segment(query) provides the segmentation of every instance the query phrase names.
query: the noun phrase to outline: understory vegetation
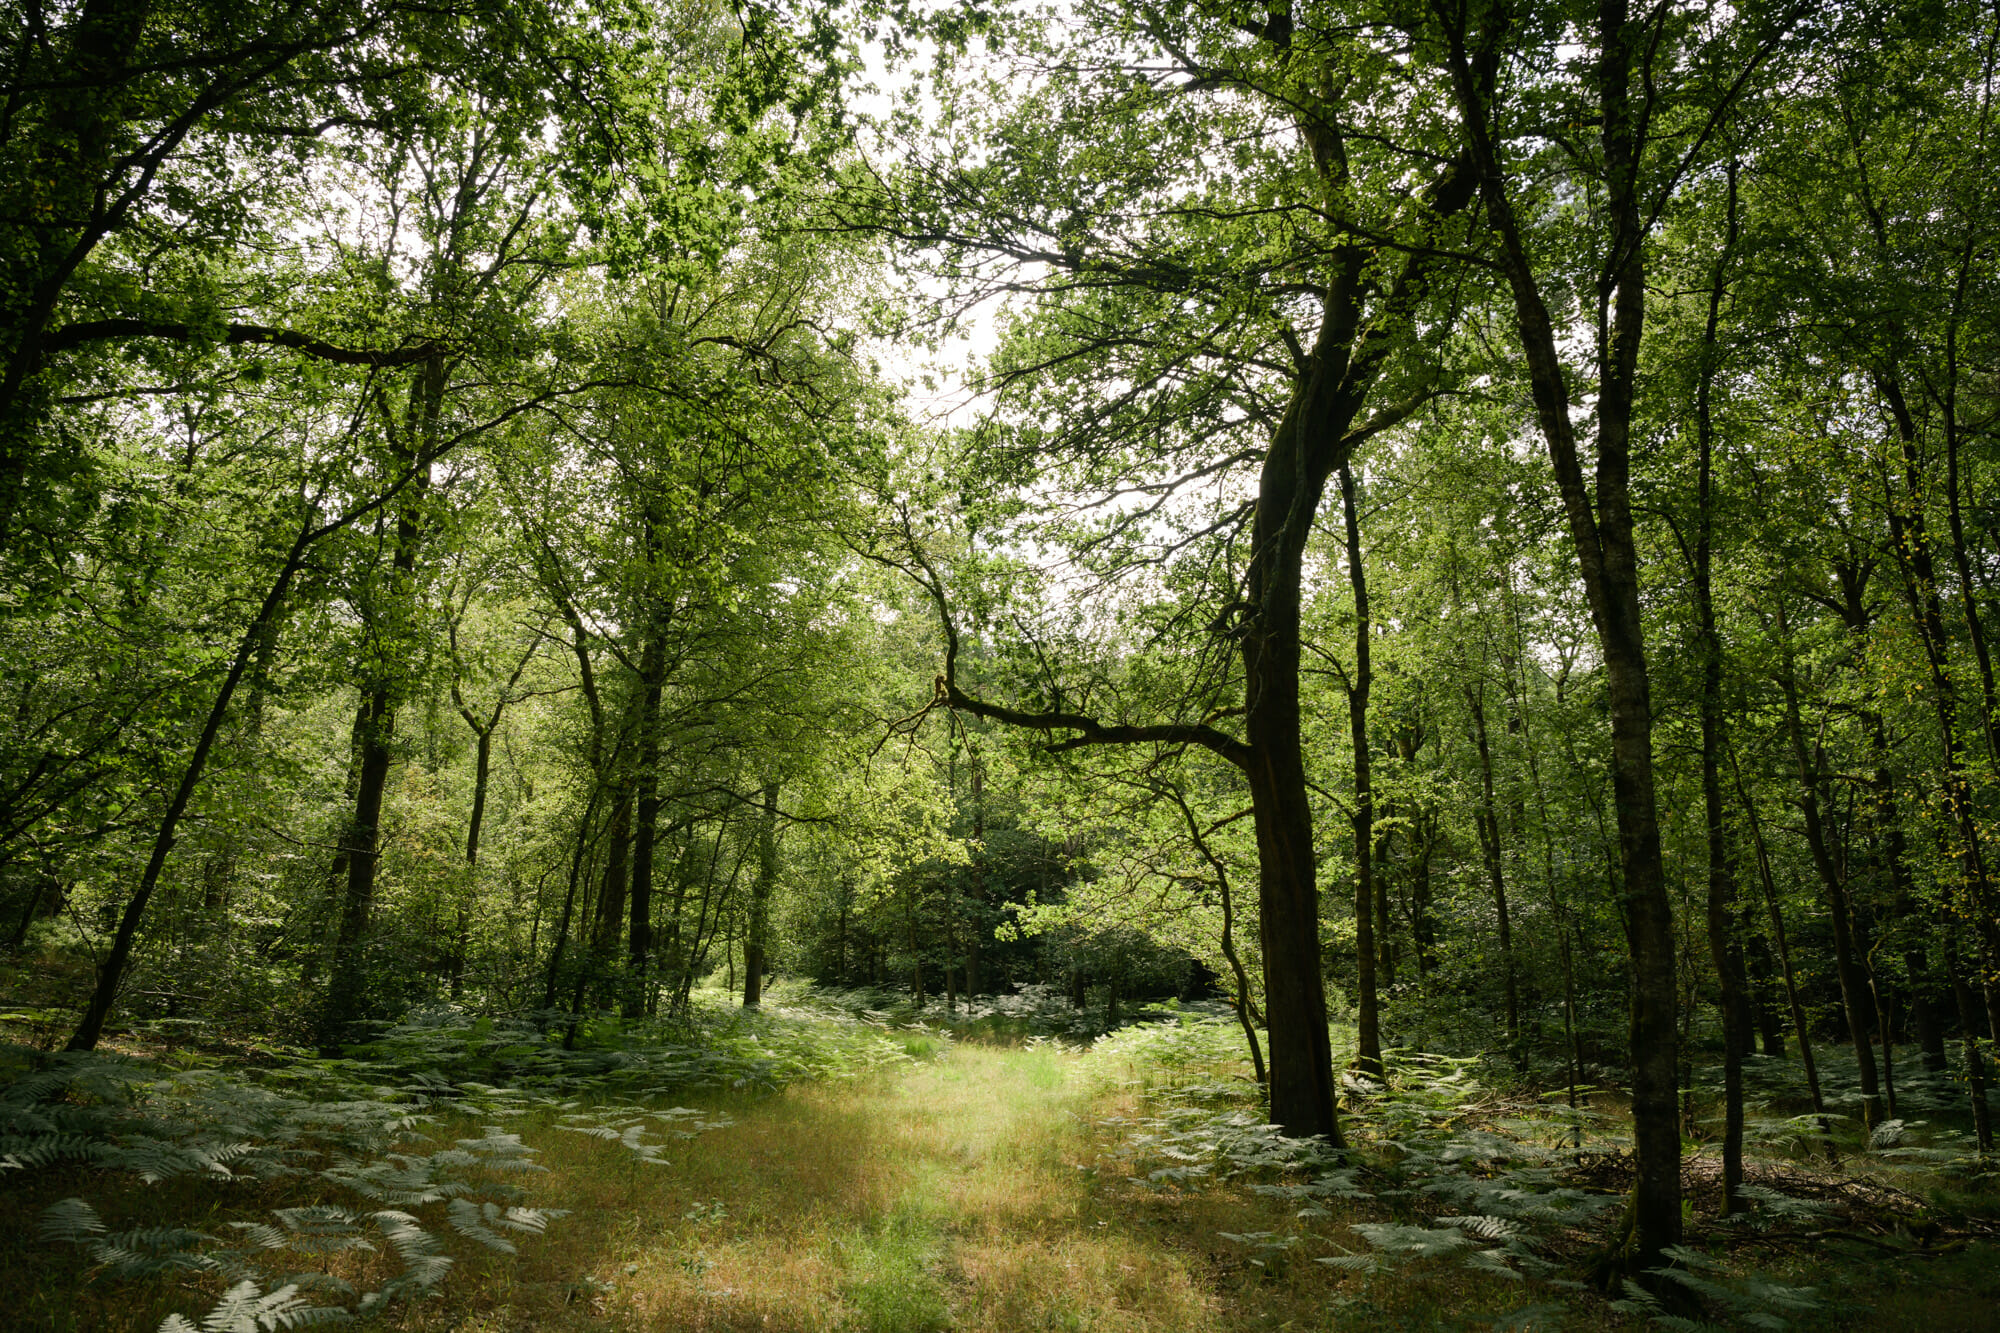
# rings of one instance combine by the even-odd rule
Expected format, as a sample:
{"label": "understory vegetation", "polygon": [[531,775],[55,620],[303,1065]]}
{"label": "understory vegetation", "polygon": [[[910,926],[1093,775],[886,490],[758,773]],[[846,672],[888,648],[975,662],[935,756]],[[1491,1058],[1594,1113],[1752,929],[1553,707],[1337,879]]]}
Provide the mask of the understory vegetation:
{"label": "understory vegetation", "polygon": [[927,1026],[901,996],[780,984],[758,1013],[701,992],[685,1029],[606,1027],[566,1049],[534,1028],[440,1014],[393,1029],[351,1057],[255,1067],[174,1053],[61,1055],[9,1088],[0,1147],[10,1171],[5,1299],[18,1324],[49,1328],[271,1330],[379,1317],[400,1328],[781,1328],[807,1330],[1342,1328],[1971,1327],[1996,1293],[1993,1258],[2000,1221],[1961,1137],[1914,1123],[1827,1133],[1776,1104],[1755,1120],[1745,1211],[1718,1217],[1719,1169],[1711,1149],[1689,1157],[1689,1238],[1654,1275],[1691,1297],[1675,1312],[1644,1285],[1595,1282],[1604,1226],[1630,1192],[1630,1123],[1604,1098],[1538,1090],[1493,1061],[1391,1051],[1383,1080],[1348,1079],[1345,1103],[1358,1130],[1347,1152],[1270,1126],[1227,1006],[1169,1000],[1106,1034],[1086,1035],[1062,998],[1029,991]]}
{"label": "understory vegetation", "polygon": [[3,1323],[217,1332],[355,1320],[428,1327],[1028,1328],[1981,1323],[2000,1188],[1993,1108],[2000,972],[2000,13],[1989,0],[1195,0],[563,0],[0,0],[0,1205],[11,1220]]}

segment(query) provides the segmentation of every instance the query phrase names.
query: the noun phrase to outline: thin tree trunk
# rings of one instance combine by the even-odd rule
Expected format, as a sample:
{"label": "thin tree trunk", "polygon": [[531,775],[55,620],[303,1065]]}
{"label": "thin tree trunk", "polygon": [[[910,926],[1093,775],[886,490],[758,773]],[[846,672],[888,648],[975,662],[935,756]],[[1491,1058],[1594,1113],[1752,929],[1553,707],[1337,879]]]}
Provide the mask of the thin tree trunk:
{"label": "thin tree trunk", "polygon": [[1481,688],[1466,685],[1463,690],[1469,707],[1480,768],[1482,799],[1476,822],[1490,892],[1496,911],[1497,942],[1499,947],[1503,989],[1505,1031],[1516,1063],[1526,1055],[1521,1044],[1517,969],[1513,951],[1509,909],[1503,875],[1501,836],[1497,813],[1492,763]]}
{"label": "thin tree trunk", "polygon": [[591,841],[591,826],[602,787],[594,783],[590,797],[578,827],[562,910],[550,956],[542,1009],[554,1010],[562,957],[570,929],[585,856]]}
{"label": "thin tree trunk", "polygon": [[1236,983],[1234,1007],[1244,1032],[1256,1083],[1263,1085],[1268,1081],[1261,1045],[1257,1035],[1248,973],[1236,949],[1233,937],[1234,915],[1232,887],[1226,863],[1217,855],[1179,788],[1168,787],[1161,790],[1174,801],[1182,815],[1194,846],[1215,875],[1222,912],[1220,946]]}
{"label": "thin tree trunk", "polygon": [[629,903],[628,968],[623,1014],[629,1019],[643,1015],[650,993],[653,958],[652,909],[655,852],[661,803],[659,785],[661,706],[664,685],[666,618],[663,614],[651,629],[641,655],[639,675],[641,701],[638,719],[638,749],[635,776],[636,793]]}
{"label": "thin tree trunk", "polygon": [[1646,1270],[1681,1239],[1680,1132],[1676,1110],[1677,1076],[1675,934],[1662,857],[1654,787],[1650,682],[1643,630],[1629,480],[1636,379],[1645,318],[1645,244],[1647,229],[1637,195],[1644,130],[1630,100],[1633,71],[1645,59],[1624,0],[1604,0],[1597,12],[1596,96],[1609,258],[1599,285],[1594,494],[1582,471],[1567,372],[1509,189],[1510,173],[1492,129],[1493,62],[1490,50],[1473,48],[1493,37],[1447,26],[1448,65],[1487,218],[1499,238],[1496,260],[1510,286],[1536,410],[1569,526],[1603,660],[1611,730],[1611,771],[1619,835],[1624,918],[1632,967],[1630,1043],[1636,1179],[1630,1215],[1632,1244],[1614,1257],[1613,1267]]}
{"label": "thin tree trunk", "polygon": [[1911,1019],[1918,1047],[1926,1070],[1933,1073],[1941,1072],[1948,1066],[1943,1025],[1940,1021],[1932,991],[1934,985],[1927,950],[1913,949],[1904,953],[1905,971],[1910,980],[1910,997]]}
{"label": "thin tree trunk", "polygon": [[1971,989],[1964,977],[1953,950],[1947,945],[1946,966],[1960,1019],[1963,1056],[1966,1066],[1969,1103],[1974,1122],[1975,1139],[1982,1154],[1994,1152],[1995,1140],[1988,1094],[1989,1082],[1985,1060],[1978,1043],[1976,1013]]}
{"label": "thin tree trunk", "polygon": [[[1896,426],[1904,470],[1904,497],[1899,502],[1887,463],[1880,465],[1891,545],[1901,577],[1903,591],[1924,651],[1942,761],[1941,796],[1958,837],[1960,874],[1957,911],[1974,925],[1988,964],[2000,964],[2000,926],[1958,730],[1957,688],[1949,669],[1947,641],[1933,555],[1924,514],[1918,425],[1910,413],[1893,367],[1877,374],[1877,386]],[[1980,724],[1990,752],[1995,744],[1991,715]],[[2000,1020],[1991,1023],[2000,1038]]]}
{"label": "thin tree trunk", "polygon": [[[1808,754],[1797,699],[1797,691],[1788,659],[1780,683],[1786,701],[1785,724],[1799,773],[1801,800],[1809,849],[1826,894],[1835,950],[1836,973],[1849,1032],[1855,1051],[1863,1101],[1864,1123],[1871,1128],[1881,1120],[1880,1093],[1873,1053],[1868,988],[1857,958],[1845,880],[1828,844],[1819,799],[1821,778],[1819,767]],[[1778,622],[1789,659],[1789,636],[1781,605]]]}
{"label": "thin tree trunk", "polygon": [[1770,947],[1763,934],[1753,928],[1753,911],[1746,902],[1739,925],[1739,938],[1743,939],[1745,959],[1755,1001],[1753,1008],[1763,1057],[1783,1059],[1786,1053],[1783,1021],[1772,993],[1780,988]]}
{"label": "thin tree trunk", "polygon": [[1789,1007],[1813,1110],[1818,1118],[1827,1157],[1831,1162],[1836,1156],[1807,1021],[1799,994],[1780,905],[1756,806],[1743,781],[1732,751],[1730,756],[1736,788],[1751,830],[1755,857]]}
{"label": "thin tree trunk", "polygon": [[[460,714],[476,737],[475,782],[466,837],[466,883],[458,898],[450,979],[450,996],[455,1003],[462,997],[463,980],[469,949],[471,901],[475,895],[479,853],[490,783],[490,762],[492,741],[510,699],[511,692],[539,648],[540,640],[535,638],[524,653],[488,715],[482,720],[465,705],[456,677],[452,683],[452,696]],[[455,657],[456,653],[456,623],[450,627]]]}
{"label": "thin tree trunk", "polygon": [[116,1000],[143,915],[177,839],[178,826],[198,786],[233,697],[268,624],[279,614],[294,578],[303,566],[306,549],[329,529],[307,526],[300,532],[238,647],[213,701],[202,732],[163,815],[141,878],[121,917],[111,947],[99,969],[96,984],[78,1026],[64,1048],[73,1052],[94,1050]]}
{"label": "thin tree trunk", "polygon": [[1735,931],[1736,876],[1725,825],[1720,769],[1724,745],[1723,654],[1713,598],[1712,571],[1715,519],[1713,385],[1719,358],[1717,337],[1728,268],[1738,238],[1737,195],[1738,164],[1732,157],[1727,174],[1727,233],[1712,274],[1695,405],[1698,458],[1698,518],[1694,560],[1693,597],[1702,674],[1701,715],[1701,768],[1707,851],[1706,921],[1708,942],[1717,973],[1725,1058],[1722,1216],[1739,1212],[1743,1169],[1744,1096],[1743,1065],[1754,1041],[1742,947]]}
{"label": "thin tree trunk", "polygon": [[769,901],[777,871],[776,828],[780,785],[775,781],[765,783],[762,791],[763,811],[758,828],[757,843],[758,859],[756,876],[752,884],[748,931],[744,950],[745,970],[743,1006],[754,1008],[761,1004],[762,979],[766,964]]}
{"label": "thin tree trunk", "polygon": [[1373,861],[1374,817],[1367,712],[1372,679],[1371,648],[1372,632],[1355,485],[1350,464],[1343,460],[1337,470],[1344,522],[1346,559],[1355,615],[1354,666],[1347,680],[1350,738],[1352,754],[1354,801],[1351,824],[1356,870],[1354,914],[1356,930],[1355,953],[1357,968],[1357,1070],[1373,1079],[1383,1077],[1376,970],[1375,893]]}

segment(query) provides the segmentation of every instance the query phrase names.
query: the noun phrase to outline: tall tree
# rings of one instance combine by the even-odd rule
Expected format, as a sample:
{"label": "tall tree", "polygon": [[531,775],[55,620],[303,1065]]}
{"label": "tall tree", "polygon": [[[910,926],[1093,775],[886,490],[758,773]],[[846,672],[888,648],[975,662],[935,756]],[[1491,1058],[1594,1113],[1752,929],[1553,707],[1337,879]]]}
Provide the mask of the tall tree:
{"label": "tall tree", "polygon": [[[953,608],[960,598],[913,523],[905,527],[903,560],[935,598],[947,637],[938,704],[1052,735],[1062,747],[1133,743],[1204,747],[1238,768],[1249,791],[1259,846],[1259,914],[1270,1037],[1271,1118],[1292,1133],[1339,1136],[1323,983],[1313,819],[1301,741],[1301,592],[1306,551],[1330,481],[1357,444],[1414,413],[1433,391],[1436,364],[1420,338],[1445,238],[1476,188],[1454,154],[1435,152],[1438,88],[1395,59],[1364,8],[1353,25],[1297,24],[1288,9],[1257,16],[1094,3],[1070,26],[1024,22],[1005,31],[1028,91],[992,118],[962,87],[942,84],[944,141],[906,144],[904,170],[864,194],[854,222],[934,251],[959,300],[1018,290],[1035,309],[993,368],[1002,414],[964,462],[970,522],[1011,513],[1007,492],[1046,476],[1105,507],[1099,526],[1034,525],[1032,540],[1071,549],[1088,581],[1130,586],[1169,569],[1190,601],[1157,611],[1158,629],[1184,635],[1201,674],[1151,716],[1089,702],[1102,683],[1048,676],[1019,707],[967,689],[958,672],[967,643]],[[1403,185],[1413,162],[1425,179],[1414,194]],[[1156,541],[1156,520],[1177,530]]]}

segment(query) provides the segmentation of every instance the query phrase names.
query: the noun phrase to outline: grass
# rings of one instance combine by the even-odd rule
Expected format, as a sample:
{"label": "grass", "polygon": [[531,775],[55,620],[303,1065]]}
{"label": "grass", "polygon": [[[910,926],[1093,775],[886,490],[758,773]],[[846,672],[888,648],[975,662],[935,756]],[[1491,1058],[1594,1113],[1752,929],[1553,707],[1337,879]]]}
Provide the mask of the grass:
{"label": "grass", "polygon": [[[1231,1032],[1217,1025],[1130,1031],[1089,1046],[1027,1041],[1015,1015],[987,1015],[987,1042],[934,1029],[869,1029],[898,1062],[851,1058],[826,1077],[674,1094],[710,1128],[669,1143],[658,1163],[560,1125],[579,1108],[545,1105],[509,1121],[548,1171],[527,1181],[530,1204],[570,1211],[543,1235],[520,1238],[518,1255],[497,1255],[446,1236],[457,1267],[430,1296],[394,1308],[385,1326],[429,1333],[524,1333],[528,1330],[770,1330],[776,1333],[1013,1333],[1020,1330],[1482,1329],[1540,1299],[1543,1308],[1515,1326],[1538,1328],[1641,1326],[1588,1293],[1552,1291],[1445,1259],[1399,1262],[1379,1272],[1348,1271],[1313,1260],[1365,1248],[1352,1222],[1424,1222],[1414,1197],[1395,1198],[1371,1176],[1372,1201],[1320,1200],[1318,1213],[1254,1186],[1281,1177],[1266,1169],[1224,1178],[1156,1172],[1208,1108],[1240,1106],[1248,1088]],[[56,1198],[86,1193],[115,1228],[156,1222],[220,1233],[231,1221],[314,1199],[310,1181],[223,1185],[181,1178],[150,1186],[72,1166],[9,1175],[0,1210],[0,1325],[25,1329],[155,1330],[170,1310],[200,1317],[225,1284],[197,1273],[120,1283],[92,1270],[80,1250],[35,1243],[32,1218]],[[1894,1258],[1851,1245],[1757,1252],[1772,1279],[1821,1287],[1832,1308],[1805,1322],[1827,1328],[1987,1328],[2000,1288],[1992,1247],[1978,1242],[1954,1253]],[[764,1018],[757,1049],[810,1046],[813,1019]],[[344,1254],[333,1265],[363,1289],[393,1267],[386,1254]],[[434,1129],[439,1141],[478,1132],[477,1123],[448,1117]]]}
{"label": "grass", "polygon": [[1346,1276],[1312,1263],[1262,1264],[1219,1234],[1294,1227],[1293,1206],[1230,1185],[1163,1193],[1135,1186],[1116,1157],[1118,1120],[1138,1112],[1140,1093],[1074,1050],[999,1048],[961,1041],[933,1063],[845,1083],[794,1086],[748,1106],[729,1099],[734,1125],[705,1135],[674,1163],[637,1176],[585,1142],[547,1145],[543,1161],[553,1172],[535,1200],[574,1212],[520,1258],[504,1290],[448,1287],[443,1301],[409,1312],[407,1328],[446,1330],[600,1329],[785,1330],[815,1333],[927,1333],[931,1331],[1099,1330],[1108,1333],[1335,1327],[1480,1327],[1521,1301],[1509,1283],[1471,1274]]}

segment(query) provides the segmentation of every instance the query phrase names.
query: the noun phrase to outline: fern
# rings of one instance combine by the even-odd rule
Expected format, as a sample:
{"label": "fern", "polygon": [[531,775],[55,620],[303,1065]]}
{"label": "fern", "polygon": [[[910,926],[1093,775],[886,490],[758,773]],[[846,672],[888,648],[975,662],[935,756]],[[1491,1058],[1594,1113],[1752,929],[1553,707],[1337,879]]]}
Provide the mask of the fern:
{"label": "fern", "polygon": [[278,1210],[274,1214],[284,1228],[283,1246],[303,1253],[323,1255],[353,1250],[373,1250],[353,1213],[326,1204]]}
{"label": "fern", "polygon": [[[768,1004],[763,1014],[708,1014],[677,1035],[653,1024],[608,1025],[575,1053],[526,1024],[431,1013],[392,1029],[359,1059],[297,1062],[248,1074],[212,1068],[172,1071],[128,1058],[98,1054],[19,1055],[44,1062],[0,1088],[0,1174],[80,1162],[147,1181],[310,1178],[362,1207],[317,1204],[220,1224],[221,1237],[173,1226],[112,1233],[84,1198],[67,1199],[45,1211],[37,1229],[44,1242],[79,1246],[110,1279],[203,1271],[229,1284],[223,1299],[200,1320],[177,1314],[161,1327],[177,1331],[288,1328],[377,1314],[444,1281],[454,1264],[444,1240],[452,1236],[506,1254],[562,1216],[561,1210],[528,1208],[514,1180],[542,1170],[530,1148],[499,1122],[531,1110],[553,1109],[565,1128],[613,1142],[636,1164],[664,1164],[666,1146],[727,1125],[729,1119],[673,1102],[689,1086],[769,1087],[790,1079],[843,1076],[911,1058],[881,1025],[826,1009],[799,1010]],[[347,1251],[392,1251],[401,1267],[379,1290],[359,1294],[343,1279],[319,1272],[282,1272]],[[426,1140],[442,1108],[479,1116],[480,1132],[438,1148]]]}
{"label": "fern", "polygon": [[[1785,1316],[1817,1313],[1826,1309],[1812,1288],[1783,1285],[1752,1276],[1732,1277],[1718,1260],[1687,1247],[1670,1247],[1662,1253],[1672,1264],[1647,1271],[1657,1281],[1672,1282],[1721,1312],[1727,1326],[1782,1330],[1792,1326]],[[1657,1295],[1629,1278],[1623,1282],[1624,1299],[1611,1302],[1611,1308],[1625,1314],[1647,1318],[1657,1326],[1678,1330],[1699,1330],[1718,1327],[1670,1313]]]}
{"label": "fern", "polygon": [[372,1219],[383,1236],[395,1250],[404,1263],[404,1273],[399,1277],[419,1287],[429,1288],[441,1280],[454,1262],[443,1250],[436,1237],[421,1227],[414,1216],[391,1208],[374,1213]]}
{"label": "fern", "polygon": [[516,1246],[493,1229],[493,1224],[501,1221],[500,1209],[490,1202],[480,1205],[465,1199],[453,1199],[448,1210],[448,1216],[452,1226],[459,1233],[495,1251],[510,1254],[518,1253]]}
{"label": "fern", "polygon": [[181,1228],[141,1228],[103,1237],[89,1245],[88,1252],[110,1277],[137,1278],[175,1270],[207,1271],[214,1263],[191,1248],[197,1243],[214,1241],[214,1236]]}
{"label": "fern", "polygon": [[39,1219],[37,1233],[40,1239],[47,1242],[81,1242],[90,1236],[103,1233],[105,1227],[95,1210],[81,1198],[71,1197],[62,1200],[44,1210]]}

